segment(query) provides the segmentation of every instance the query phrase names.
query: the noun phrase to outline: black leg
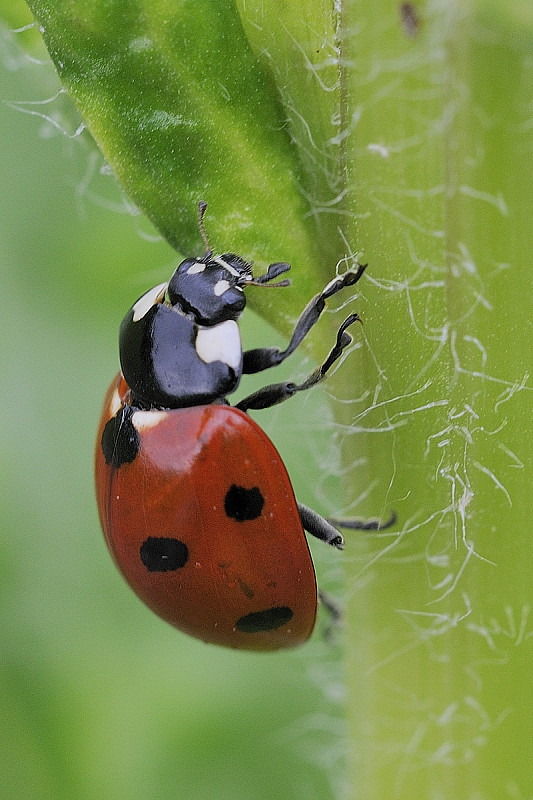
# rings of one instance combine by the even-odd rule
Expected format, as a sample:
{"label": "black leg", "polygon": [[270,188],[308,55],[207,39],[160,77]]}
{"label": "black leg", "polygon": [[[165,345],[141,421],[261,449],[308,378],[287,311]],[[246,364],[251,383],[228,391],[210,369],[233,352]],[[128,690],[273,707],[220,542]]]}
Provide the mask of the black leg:
{"label": "black leg", "polygon": [[343,612],[341,606],[331,597],[326,593],[319,589],[318,594],[320,603],[326,612],[328,617],[326,625],[323,634],[325,641],[329,643],[332,641],[335,630],[340,626],[343,616]]}
{"label": "black leg", "polygon": [[269,347],[245,351],[243,355],[243,373],[252,374],[280,364],[295,350],[319,318],[325,307],[326,300],[344,288],[353,285],[361,278],[366,266],[358,264],[356,270],[350,270],[334,279],[318,294],[312,298],[300,316],[295,326],[290,342],[286,349],[282,351],[276,347]]}
{"label": "black leg", "polygon": [[291,397],[297,392],[307,390],[322,380],[326,373],[341,355],[343,351],[352,341],[351,335],[345,329],[354,322],[361,320],[357,314],[351,314],[342,324],[337,334],[336,342],[325,361],[300,384],[296,384],[292,382],[285,382],[269,385],[248,396],[238,403],[236,407],[243,411],[250,409],[257,410],[267,408],[282,402]]}
{"label": "black leg", "polygon": [[337,549],[342,550],[344,546],[344,539],[341,533],[328,521],[316,512],[303,504],[299,502],[297,504],[303,528],[310,534],[322,541],[337,548]]}
{"label": "black leg", "polygon": [[387,529],[393,526],[397,520],[396,512],[393,511],[390,516],[389,519],[383,522],[378,518],[368,518],[370,519],[356,518],[341,519],[335,518],[329,518],[329,522],[333,525],[353,530],[374,531],[379,531]]}

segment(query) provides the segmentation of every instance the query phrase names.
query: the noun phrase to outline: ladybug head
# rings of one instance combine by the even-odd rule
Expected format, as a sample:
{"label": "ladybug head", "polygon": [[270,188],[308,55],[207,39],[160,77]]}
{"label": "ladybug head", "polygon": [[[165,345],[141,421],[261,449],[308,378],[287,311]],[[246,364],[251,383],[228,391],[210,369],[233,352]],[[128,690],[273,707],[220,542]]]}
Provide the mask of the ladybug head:
{"label": "ladybug head", "polygon": [[210,248],[203,224],[203,218],[207,205],[204,201],[198,205],[200,231],[207,251],[202,258],[190,258],[181,262],[170,279],[167,290],[167,298],[172,306],[179,305],[185,312],[193,315],[197,323],[206,326],[218,324],[227,320],[236,320],[246,305],[246,301],[243,288],[250,285],[286,286],[290,283],[287,279],[274,284],[268,282],[291,268],[289,264],[278,262],[270,265],[266,274],[254,279],[252,272],[252,263],[233,253],[214,255]]}
{"label": "ladybug head", "polygon": [[251,265],[235,254],[226,254],[214,257],[209,251],[202,259],[186,259],[177,267],[168,284],[167,294],[169,302],[173,305],[179,305],[184,311],[193,315],[196,322],[202,325],[214,325],[230,319],[236,320],[246,305],[243,286],[252,281]]}

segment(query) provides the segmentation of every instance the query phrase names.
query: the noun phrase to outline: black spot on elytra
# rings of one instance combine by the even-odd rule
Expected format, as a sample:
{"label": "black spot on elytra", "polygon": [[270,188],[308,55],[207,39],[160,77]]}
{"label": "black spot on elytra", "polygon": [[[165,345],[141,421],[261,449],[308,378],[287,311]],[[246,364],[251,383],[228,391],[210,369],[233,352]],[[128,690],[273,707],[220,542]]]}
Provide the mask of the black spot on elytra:
{"label": "black spot on elytra", "polygon": [[140,557],[142,562],[149,572],[164,572],[177,570],[185,565],[188,560],[188,549],[185,543],[175,538],[157,537],[148,537],[143,543],[140,549]]}
{"label": "black spot on elytra", "polygon": [[239,631],[246,633],[255,633],[266,632],[277,629],[290,621],[293,616],[293,611],[288,607],[283,606],[279,607],[275,607],[246,615],[237,620],[236,627]]}
{"label": "black spot on elytra", "polygon": [[132,422],[133,409],[129,406],[123,406],[116,415],[107,422],[102,435],[101,444],[103,453],[107,464],[119,468],[122,464],[132,462],[136,457],[140,447],[140,437]]}
{"label": "black spot on elytra", "polygon": [[264,499],[259,489],[255,487],[248,489],[241,486],[232,485],[226,494],[224,504],[225,513],[229,517],[234,519],[239,522],[256,519],[260,516],[264,505]]}

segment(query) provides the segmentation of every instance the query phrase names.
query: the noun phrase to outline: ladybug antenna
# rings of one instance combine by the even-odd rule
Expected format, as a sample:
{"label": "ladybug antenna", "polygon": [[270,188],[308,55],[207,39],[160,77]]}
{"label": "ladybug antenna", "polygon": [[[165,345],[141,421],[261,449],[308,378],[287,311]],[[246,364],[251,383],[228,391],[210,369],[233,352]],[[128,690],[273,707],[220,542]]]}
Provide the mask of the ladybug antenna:
{"label": "ladybug antenna", "polygon": [[261,275],[254,279],[247,282],[247,285],[272,287],[273,288],[285,287],[290,285],[290,280],[285,279],[275,283],[270,283],[273,279],[286,272],[290,269],[290,265],[285,262],[275,262],[270,265],[266,274]]}
{"label": "ladybug antenna", "polygon": [[201,200],[198,204],[198,222],[200,233],[206,249],[206,256],[210,256],[212,253],[207,236],[204,225],[203,220],[207,206],[207,202]]}

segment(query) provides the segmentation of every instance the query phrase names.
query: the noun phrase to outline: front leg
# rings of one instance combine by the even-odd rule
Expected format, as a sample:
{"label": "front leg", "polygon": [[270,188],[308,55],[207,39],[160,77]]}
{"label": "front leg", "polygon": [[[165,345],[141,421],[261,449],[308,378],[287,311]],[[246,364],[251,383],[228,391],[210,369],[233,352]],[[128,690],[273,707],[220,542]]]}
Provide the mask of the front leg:
{"label": "front leg", "polygon": [[271,384],[246,397],[235,406],[243,411],[264,409],[280,403],[291,397],[297,392],[306,390],[320,382],[331,367],[338,359],[344,350],[352,341],[351,335],[345,329],[354,322],[360,320],[357,314],[352,314],[340,326],[335,344],[323,363],[316,369],[299,385],[292,382],[286,382]]}
{"label": "front leg", "polygon": [[326,304],[326,300],[344,288],[355,284],[361,277],[367,265],[358,264],[356,270],[349,270],[345,273],[335,278],[318,294],[312,298],[298,319],[288,346],[283,351],[276,347],[269,347],[245,351],[243,355],[243,373],[252,374],[280,364],[296,349],[303,339],[318,320]]}

